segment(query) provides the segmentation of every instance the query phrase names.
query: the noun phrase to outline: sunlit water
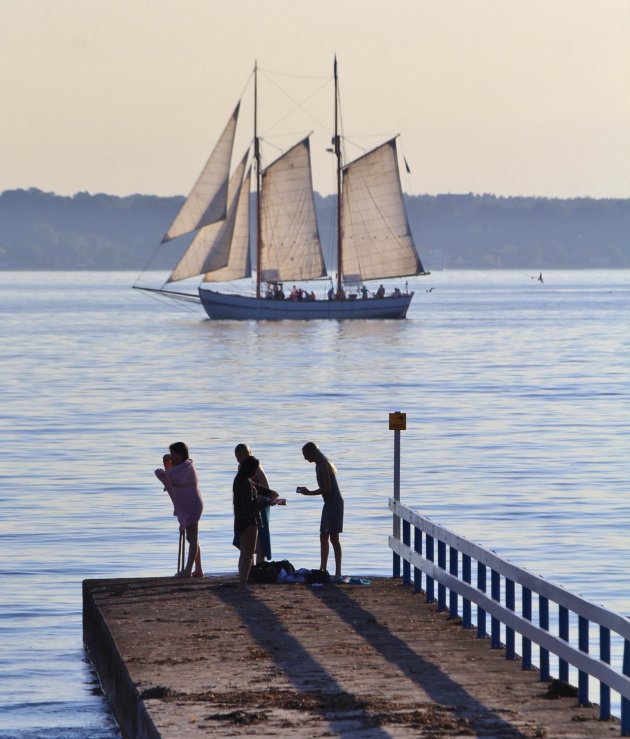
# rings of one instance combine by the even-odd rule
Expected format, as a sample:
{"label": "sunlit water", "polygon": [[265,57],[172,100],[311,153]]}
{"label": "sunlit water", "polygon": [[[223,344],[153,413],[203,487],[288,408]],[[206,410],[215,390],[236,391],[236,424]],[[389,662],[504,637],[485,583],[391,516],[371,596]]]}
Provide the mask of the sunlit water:
{"label": "sunlit water", "polygon": [[312,438],[336,461],[345,502],[344,571],[353,575],[390,573],[388,497],[391,493],[393,438],[386,425],[389,410],[407,411],[409,428],[402,436],[402,501],[459,533],[496,550],[501,555],[620,613],[630,613],[630,499],[630,272],[548,272],[542,285],[524,272],[442,272],[409,284],[417,290],[407,321],[281,323],[209,322],[200,310],[146,297],[128,288],[136,276],[123,273],[0,273],[2,360],[0,422],[3,462],[0,510],[2,533],[0,608],[0,737],[98,738],[118,735],[85,657],[81,637],[81,582],[84,578],[169,575],[176,569],[178,535],[168,500],[153,474],[169,441],[187,441],[199,473],[206,506],[201,528],[204,565],[209,572],[234,571],[237,551],[231,546],[231,486],[234,444],[248,441],[262,460],[272,485],[290,501],[271,515],[274,558],[288,558],[298,566],[317,567],[320,501],[294,496],[296,484],[313,485],[315,471],[301,457],[301,444]]}

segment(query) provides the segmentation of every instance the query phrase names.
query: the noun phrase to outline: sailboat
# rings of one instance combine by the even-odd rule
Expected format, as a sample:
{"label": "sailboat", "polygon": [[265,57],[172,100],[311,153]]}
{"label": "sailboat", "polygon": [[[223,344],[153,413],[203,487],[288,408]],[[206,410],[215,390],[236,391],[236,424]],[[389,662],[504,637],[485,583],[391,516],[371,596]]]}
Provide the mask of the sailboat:
{"label": "sailboat", "polygon": [[[138,288],[173,296],[187,295],[166,287],[171,283],[202,275],[198,290],[199,299],[210,319],[293,320],[326,319],[405,319],[414,292],[396,290],[387,296],[382,286],[372,295],[363,283],[367,281],[426,274],[413,240],[403,200],[395,137],[344,165],[339,127],[339,88],[336,58],[334,64],[334,135],[331,148],[336,158],[337,218],[337,264],[336,289],[332,284],[326,299],[315,299],[315,295],[297,288],[285,296],[284,285],[328,278],[317,224],[314,201],[309,136],[296,143],[264,169],[261,162],[261,139],[258,133],[258,65],[254,69],[254,120],[253,153],[246,152],[230,176],[232,156],[240,103],[235,108],[196,183],[163,237],[162,243],[193,233],[194,238],[160,290]],[[253,238],[255,261],[255,294],[221,291],[208,285],[253,278],[249,238]],[[255,228],[250,236],[250,192],[252,175],[255,179]]]}

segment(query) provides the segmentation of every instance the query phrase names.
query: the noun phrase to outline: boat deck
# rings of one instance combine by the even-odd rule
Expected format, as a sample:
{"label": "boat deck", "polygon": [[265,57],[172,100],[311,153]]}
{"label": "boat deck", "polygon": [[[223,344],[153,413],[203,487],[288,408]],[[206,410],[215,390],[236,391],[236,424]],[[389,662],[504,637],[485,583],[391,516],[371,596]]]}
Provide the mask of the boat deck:
{"label": "boat deck", "polygon": [[576,697],[550,698],[537,672],[523,672],[519,661],[506,661],[504,650],[492,650],[487,640],[478,640],[474,630],[465,630],[411,590],[390,579],[375,578],[370,586],[332,585],[313,587],[298,584],[254,585],[250,593],[238,593],[234,577],[223,576],[199,580],[153,579],[84,581],[84,639],[125,736],[197,738],[208,736],[374,737],[599,737],[619,735],[619,722],[599,723],[596,708],[578,707]]}

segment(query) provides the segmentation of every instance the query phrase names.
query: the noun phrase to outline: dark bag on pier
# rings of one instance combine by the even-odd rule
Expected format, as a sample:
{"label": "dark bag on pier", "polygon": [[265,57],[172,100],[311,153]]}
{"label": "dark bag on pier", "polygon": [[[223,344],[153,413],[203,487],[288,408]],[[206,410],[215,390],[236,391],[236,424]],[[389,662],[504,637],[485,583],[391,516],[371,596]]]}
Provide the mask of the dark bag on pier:
{"label": "dark bag on pier", "polygon": [[305,582],[308,584],[322,584],[330,582],[330,576],[328,570],[311,570],[307,576]]}
{"label": "dark bag on pier", "polygon": [[281,561],[272,561],[254,565],[252,566],[250,571],[249,580],[253,582],[264,583],[273,583],[277,582],[281,569],[290,574],[295,571],[294,566],[286,559]]}

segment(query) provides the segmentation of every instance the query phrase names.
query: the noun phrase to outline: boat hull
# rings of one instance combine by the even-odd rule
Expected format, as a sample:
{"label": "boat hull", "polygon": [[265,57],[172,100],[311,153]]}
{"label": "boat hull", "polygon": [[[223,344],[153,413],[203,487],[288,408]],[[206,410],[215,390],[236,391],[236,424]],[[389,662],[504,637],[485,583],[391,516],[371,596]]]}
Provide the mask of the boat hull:
{"label": "boat hull", "polygon": [[342,301],[327,300],[307,301],[278,300],[233,294],[222,293],[199,287],[199,295],[201,302],[209,317],[216,320],[327,320],[405,319],[414,292],[398,297],[392,297],[361,299]]}

